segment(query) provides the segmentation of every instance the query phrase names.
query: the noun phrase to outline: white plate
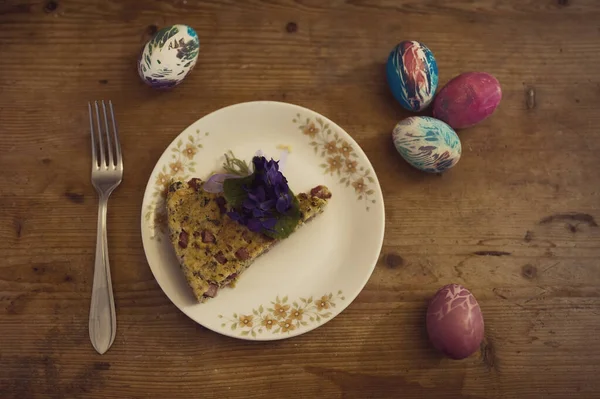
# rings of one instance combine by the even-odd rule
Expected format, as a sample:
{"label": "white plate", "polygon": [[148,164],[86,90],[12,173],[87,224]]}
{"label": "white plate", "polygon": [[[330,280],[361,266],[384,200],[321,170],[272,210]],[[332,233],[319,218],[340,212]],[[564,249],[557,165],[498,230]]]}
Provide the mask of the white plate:
{"label": "white plate", "polygon": [[[285,103],[262,101],[237,104],[221,109],[198,120],[179,135],[164,152],[156,165],[148,182],[143,201],[141,231],[147,260],[158,283],[172,302],[194,321],[216,332],[232,337],[255,340],[276,340],[300,335],[322,325],[345,309],[360,292],[368,280],[378,259],[382,244],[385,224],[383,197],[376,174],[364,152],[342,128],[318,113],[302,107]],[[222,165],[225,151],[232,150],[237,157],[249,161],[259,148],[268,157],[278,159],[284,146],[291,149],[283,171],[293,192],[305,192],[320,184],[327,185],[334,195],[324,212],[257,260],[239,279],[235,288],[222,288],[216,297],[201,304],[197,303],[182,273],[166,232],[164,202],[163,198],[167,182],[173,176],[206,178]]]}

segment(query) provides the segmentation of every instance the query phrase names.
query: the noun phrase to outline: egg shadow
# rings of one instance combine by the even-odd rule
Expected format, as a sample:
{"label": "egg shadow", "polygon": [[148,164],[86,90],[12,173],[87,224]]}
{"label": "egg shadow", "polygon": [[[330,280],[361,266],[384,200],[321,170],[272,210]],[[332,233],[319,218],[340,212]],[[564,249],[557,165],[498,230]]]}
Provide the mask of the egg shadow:
{"label": "egg shadow", "polygon": [[[449,397],[457,397],[475,399],[480,397],[462,393],[467,372],[460,362],[450,362],[429,343],[426,327],[426,317],[428,300],[414,300],[409,302],[404,302],[385,314],[374,324],[368,336],[373,338],[364,341],[356,359],[357,364],[365,365],[360,373],[327,372],[325,376],[342,388],[344,398],[362,398],[366,397],[389,398],[397,398],[400,394],[404,396],[429,398],[438,396],[442,390]],[[374,370],[367,366],[375,363],[378,366]]]}
{"label": "egg shadow", "polygon": [[[429,342],[426,331],[425,320],[427,301],[406,302],[386,313],[374,324],[369,335],[370,339],[365,340],[355,360],[357,364],[365,365],[360,372],[354,373],[321,369],[319,375],[330,380],[341,388],[344,398],[362,398],[366,397],[395,398],[399,395],[415,397],[434,397],[442,390],[447,393],[454,393],[459,397],[465,397],[462,393],[465,372],[460,368],[439,367],[445,359]],[[450,374],[452,378],[444,378],[443,384],[432,384],[430,375],[435,375],[436,371],[440,374]],[[373,365],[375,361],[377,365],[376,369],[372,369],[366,365]],[[421,381],[428,381],[424,385]]]}
{"label": "egg shadow", "polygon": [[[404,302],[384,315],[378,322],[373,325],[373,331],[398,331],[398,336],[396,342],[391,345],[382,343],[366,342],[361,352],[368,352],[373,353],[374,349],[378,357],[384,357],[392,351],[413,352],[418,354],[419,361],[414,368],[423,369],[429,369],[438,365],[445,357],[431,345],[428,337],[426,325],[426,317],[429,300],[422,301],[416,301]],[[408,356],[410,359],[414,356]]]}

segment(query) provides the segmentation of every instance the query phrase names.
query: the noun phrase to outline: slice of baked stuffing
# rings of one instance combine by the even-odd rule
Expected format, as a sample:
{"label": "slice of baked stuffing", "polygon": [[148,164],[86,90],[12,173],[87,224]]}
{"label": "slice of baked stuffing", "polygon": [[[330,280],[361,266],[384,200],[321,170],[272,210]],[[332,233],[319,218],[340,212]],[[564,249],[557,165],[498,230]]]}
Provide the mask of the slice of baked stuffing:
{"label": "slice of baked stuffing", "polygon": [[[253,232],[247,227],[233,220],[228,216],[229,206],[223,195],[206,192],[203,188],[204,182],[196,177],[188,181],[174,181],[168,186],[167,201],[168,223],[170,238],[184,274],[198,301],[202,302],[217,295],[219,288],[230,285],[261,255],[279,241],[260,232]],[[323,212],[332,194],[326,186],[317,186],[309,192],[297,195],[301,217],[295,228],[299,228],[310,219]]]}

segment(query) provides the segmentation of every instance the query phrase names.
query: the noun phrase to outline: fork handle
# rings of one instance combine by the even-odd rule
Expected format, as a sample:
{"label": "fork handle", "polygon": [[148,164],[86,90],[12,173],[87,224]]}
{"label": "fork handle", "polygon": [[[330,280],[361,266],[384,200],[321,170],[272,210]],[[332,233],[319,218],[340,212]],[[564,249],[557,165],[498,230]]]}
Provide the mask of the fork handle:
{"label": "fork handle", "polygon": [[115,339],[116,331],[116,315],[112,287],[108,254],[106,222],[107,216],[107,206],[108,196],[102,195],[99,202],[96,250],[92,296],[91,301],[89,319],[89,334],[91,342],[96,351],[101,354],[105,353],[110,347]]}

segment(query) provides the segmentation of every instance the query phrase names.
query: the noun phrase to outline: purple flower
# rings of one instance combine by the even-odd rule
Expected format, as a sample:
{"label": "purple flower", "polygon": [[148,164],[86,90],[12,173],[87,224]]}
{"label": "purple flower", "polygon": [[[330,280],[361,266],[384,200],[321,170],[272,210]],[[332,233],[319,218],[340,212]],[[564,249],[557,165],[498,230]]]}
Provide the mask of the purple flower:
{"label": "purple flower", "polygon": [[272,208],[275,203],[275,199],[268,199],[267,194],[263,186],[259,186],[253,190],[246,190],[248,193],[248,197],[243,203],[242,207],[247,211],[256,211],[265,212]]}
{"label": "purple flower", "polygon": [[267,161],[265,157],[259,156],[253,157],[254,177],[250,186],[244,186],[247,196],[240,208],[228,213],[231,219],[239,223],[247,226],[250,230],[255,232],[264,231],[272,231],[277,223],[277,217],[285,214],[292,208],[292,201],[287,180],[279,170],[278,162],[271,160]]}

